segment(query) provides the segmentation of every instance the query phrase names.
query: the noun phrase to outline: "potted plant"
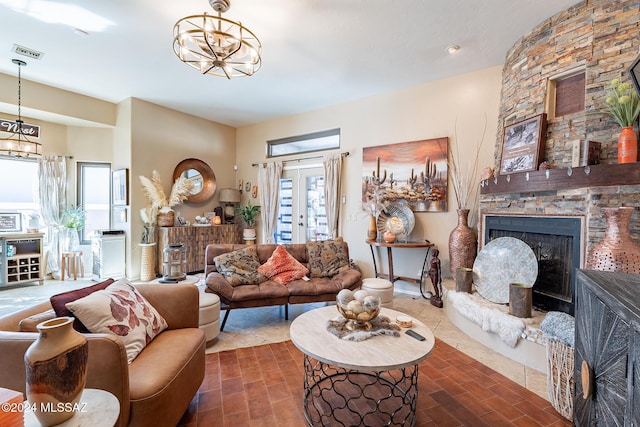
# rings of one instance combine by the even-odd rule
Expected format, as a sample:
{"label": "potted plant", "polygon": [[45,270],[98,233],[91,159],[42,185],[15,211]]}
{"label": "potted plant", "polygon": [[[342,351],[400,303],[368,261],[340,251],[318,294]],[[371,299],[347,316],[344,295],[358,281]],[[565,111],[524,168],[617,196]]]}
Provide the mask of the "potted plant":
{"label": "potted plant", "polygon": [[63,211],[62,218],[62,226],[65,232],[63,236],[64,240],[64,252],[71,252],[78,251],[80,245],[78,231],[85,227],[86,214],[85,210],[79,206],[71,206]]}
{"label": "potted plant", "polygon": [[155,225],[153,221],[156,217],[158,226],[174,226],[174,215],[173,207],[182,203],[191,194],[193,187],[192,179],[181,176],[176,179],[173,185],[169,198],[165,195],[161,180],[158,171],[153,170],[151,179],[141,176],[139,177],[142,187],[143,192],[147,197],[150,204],[148,207],[141,210],[141,217],[145,223],[145,227]]}
{"label": "potted plant", "polygon": [[243,231],[243,236],[245,240],[256,240],[256,234],[255,227],[256,223],[257,215],[260,211],[260,205],[252,205],[250,200],[246,206],[237,208],[237,211],[240,215],[245,223],[247,227]]}
{"label": "potted plant", "polygon": [[621,83],[619,79],[613,79],[607,92],[605,111],[619,124],[622,129],[618,141],[618,163],[632,163],[637,161],[637,136],[633,127],[640,113],[640,101],[638,95],[633,87],[630,83]]}

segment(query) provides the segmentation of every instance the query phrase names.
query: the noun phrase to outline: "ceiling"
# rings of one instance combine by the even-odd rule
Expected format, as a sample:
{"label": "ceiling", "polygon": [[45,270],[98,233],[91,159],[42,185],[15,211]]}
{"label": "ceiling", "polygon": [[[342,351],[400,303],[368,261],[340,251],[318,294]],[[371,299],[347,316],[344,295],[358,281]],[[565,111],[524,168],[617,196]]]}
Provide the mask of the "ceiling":
{"label": "ceiling", "polygon": [[[23,78],[112,102],[132,97],[228,125],[237,127],[313,110],[503,63],[506,52],[521,37],[547,18],[578,2],[572,0],[234,0],[225,17],[240,21],[258,36],[263,46],[262,68],[253,76],[229,80],[200,73],[177,60],[172,48],[173,24],[186,15],[214,13],[207,0],[110,0],[0,0],[0,72],[16,76],[18,67],[10,62],[12,58],[24,59],[29,65],[21,70]],[[11,51],[14,43],[45,53],[40,60],[30,60]],[[460,45],[461,49],[452,55],[445,52],[448,45]],[[76,28],[87,31],[86,37],[75,33]],[[23,103],[27,104],[28,93],[23,93]]]}

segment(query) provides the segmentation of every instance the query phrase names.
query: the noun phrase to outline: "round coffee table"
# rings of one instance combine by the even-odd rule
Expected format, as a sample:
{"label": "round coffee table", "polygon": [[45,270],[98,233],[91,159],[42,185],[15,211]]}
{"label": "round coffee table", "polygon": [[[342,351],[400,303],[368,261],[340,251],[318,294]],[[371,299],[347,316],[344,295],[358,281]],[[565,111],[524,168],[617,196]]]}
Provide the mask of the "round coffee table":
{"label": "round coffee table", "polygon": [[[418,394],[418,363],[426,358],[432,351],[435,341],[433,334],[427,326],[414,318],[412,329],[424,337],[425,341],[419,341],[405,334],[405,329],[401,329],[399,337],[384,335],[374,336],[363,341],[348,341],[340,339],[327,331],[327,321],[340,316],[335,306],[328,306],[304,313],[293,321],[290,328],[291,341],[304,353],[304,368],[305,372],[303,406],[308,425],[414,425],[416,418],[416,406]],[[388,316],[392,322],[403,313],[382,307],[380,315]]]}

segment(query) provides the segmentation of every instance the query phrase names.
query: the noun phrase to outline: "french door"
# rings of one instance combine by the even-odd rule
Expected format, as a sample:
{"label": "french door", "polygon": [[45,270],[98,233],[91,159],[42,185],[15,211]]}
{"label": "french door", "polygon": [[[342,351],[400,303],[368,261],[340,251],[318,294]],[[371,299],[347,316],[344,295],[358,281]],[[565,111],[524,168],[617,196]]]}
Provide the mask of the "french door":
{"label": "french door", "polygon": [[278,225],[276,233],[276,243],[303,243],[310,240],[327,240],[327,225],[324,198],[324,189],[323,168],[315,165],[310,165],[306,167],[285,168],[280,183],[280,202],[278,216]]}

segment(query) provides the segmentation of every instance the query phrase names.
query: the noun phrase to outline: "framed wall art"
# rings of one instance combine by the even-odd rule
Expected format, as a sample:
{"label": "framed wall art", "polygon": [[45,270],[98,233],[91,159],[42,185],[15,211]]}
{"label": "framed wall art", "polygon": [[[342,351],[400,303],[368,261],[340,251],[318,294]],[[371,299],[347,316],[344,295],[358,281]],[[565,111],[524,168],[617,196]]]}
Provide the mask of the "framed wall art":
{"label": "framed wall art", "polygon": [[128,169],[124,168],[125,169],[119,169],[112,171],[112,206],[127,206],[129,203],[129,196],[128,192],[129,180],[129,173]]}
{"label": "framed wall art", "polygon": [[506,174],[537,170],[539,164],[543,156],[544,148],[544,141],[546,130],[546,114],[541,114],[505,127],[503,136],[501,162],[500,165],[500,174]]}
{"label": "framed wall art", "polygon": [[22,217],[21,213],[0,213],[0,232],[22,232]]}
{"label": "framed wall art", "polygon": [[447,179],[448,137],[414,141],[363,148],[362,195],[363,206],[369,211],[379,211],[378,207],[369,208],[373,205],[406,204],[413,212],[440,212],[447,211]]}

